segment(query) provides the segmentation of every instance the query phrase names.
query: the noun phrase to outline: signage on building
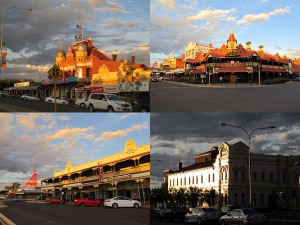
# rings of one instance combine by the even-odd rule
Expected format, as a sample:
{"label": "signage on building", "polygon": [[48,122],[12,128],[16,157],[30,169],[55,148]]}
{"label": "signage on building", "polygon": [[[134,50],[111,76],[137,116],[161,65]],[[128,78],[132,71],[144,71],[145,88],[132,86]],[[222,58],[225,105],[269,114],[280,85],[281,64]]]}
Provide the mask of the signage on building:
{"label": "signage on building", "polygon": [[66,82],[65,80],[66,83],[73,82],[77,82],[77,78],[75,77],[70,77],[66,78]]}
{"label": "signage on building", "polygon": [[16,83],[15,82],[14,87],[21,87],[30,86],[30,82],[21,82],[20,83]]}
{"label": "signage on building", "polygon": [[108,93],[118,93],[119,91],[118,87],[116,85],[115,87],[113,86],[109,87],[103,87],[103,92]]}
{"label": "signage on building", "polygon": [[99,176],[99,183],[103,183],[103,167],[99,165],[98,164]]}
{"label": "signage on building", "polygon": [[103,87],[90,87],[90,93],[103,93]]}
{"label": "signage on building", "polygon": [[84,93],[84,87],[80,87],[82,88],[77,88],[75,89],[77,93]]}

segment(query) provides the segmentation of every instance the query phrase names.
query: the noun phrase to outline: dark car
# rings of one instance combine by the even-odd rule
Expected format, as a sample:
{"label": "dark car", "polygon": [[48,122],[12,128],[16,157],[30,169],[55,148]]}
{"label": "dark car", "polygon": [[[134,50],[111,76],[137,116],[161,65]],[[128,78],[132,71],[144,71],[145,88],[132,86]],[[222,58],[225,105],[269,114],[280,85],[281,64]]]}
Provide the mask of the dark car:
{"label": "dark car", "polygon": [[256,210],[250,209],[235,209],[220,218],[220,224],[223,225],[232,224],[236,224],[241,225],[241,224],[245,225],[256,224],[265,224],[266,220],[264,215],[255,211]]}
{"label": "dark car", "polygon": [[163,207],[157,212],[157,214],[159,221],[166,220],[172,221],[177,220],[184,221],[185,216],[188,211],[189,210],[185,207],[180,207],[172,205],[168,205]]}
{"label": "dark car", "polygon": [[19,94],[11,93],[10,93],[6,96],[9,98],[16,99],[20,99],[21,96]]}
{"label": "dark car", "polygon": [[296,77],[291,80],[293,81],[300,81],[300,77]]}
{"label": "dark car", "polygon": [[215,222],[219,221],[220,217],[220,214],[216,209],[212,208],[197,207],[195,208],[194,208],[189,212],[185,214],[184,220],[186,223],[191,222],[195,222],[198,224],[200,224],[208,222]]}
{"label": "dark car", "polygon": [[220,212],[221,216],[225,215],[235,209],[240,208],[239,206],[233,205],[222,205],[220,209]]}

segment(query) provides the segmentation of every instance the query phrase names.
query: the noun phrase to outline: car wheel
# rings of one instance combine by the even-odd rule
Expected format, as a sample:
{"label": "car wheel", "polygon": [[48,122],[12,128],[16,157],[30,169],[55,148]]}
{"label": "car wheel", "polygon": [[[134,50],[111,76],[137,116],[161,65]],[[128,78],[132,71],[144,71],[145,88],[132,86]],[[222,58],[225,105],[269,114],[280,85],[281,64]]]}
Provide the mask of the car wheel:
{"label": "car wheel", "polygon": [[48,201],[48,203],[51,203],[51,201]]}
{"label": "car wheel", "polygon": [[114,110],[112,106],[108,106],[107,111],[108,112],[114,112]]}
{"label": "car wheel", "polygon": [[226,225],[226,224],[225,220],[221,220],[221,225]]}
{"label": "car wheel", "polygon": [[60,204],[63,204],[63,201],[60,201]]}
{"label": "car wheel", "polygon": [[102,205],[104,204],[100,202],[98,205],[100,207],[104,206]]}
{"label": "car wheel", "polygon": [[197,223],[198,225],[202,224],[202,222],[201,218],[197,218]]}
{"label": "car wheel", "polygon": [[48,100],[48,103],[51,104],[53,102],[50,100]]}
{"label": "car wheel", "polygon": [[137,203],[136,203],[132,206],[135,208],[139,208],[139,204]]}
{"label": "car wheel", "polygon": [[65,106],[66,106],[66,102],[62,102],[62,105]]}
{"label": "car wheel", "polygon": [[118,208],[118,204],[117,203],[113,203],[112,206],[114,209]]}
{"label": "car wheel", "polygon": [[40,99],[35,99],[36,102],[40,101],[38,100]]}
{"label": "car wheel", "polygon": [[82,201],[79,206],[82,207],[86,206],[85,205]]}
{"label": "car wheel", "polygon": [[244,222],[240,221],[239,220],[238,225],[243,225],[243,223]]}
{"label": "car wheel", "polygon": [[95,110],[93,105],[92,104],[90,105],[89,106],[88,108],[90,112],[94,112]]}
{"label": "car wheel", "polygon": [[85,108],[86,107],[85,103],[81,103],[80,106],[81,108]]}

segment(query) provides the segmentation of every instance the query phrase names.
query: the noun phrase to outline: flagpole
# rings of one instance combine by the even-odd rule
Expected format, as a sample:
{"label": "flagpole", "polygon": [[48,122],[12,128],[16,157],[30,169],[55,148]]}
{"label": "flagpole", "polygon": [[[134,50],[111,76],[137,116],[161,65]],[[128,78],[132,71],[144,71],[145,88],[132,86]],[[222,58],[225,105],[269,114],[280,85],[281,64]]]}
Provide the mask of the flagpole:
{"label": "flagpole", "polygon": [[82,41],[83,39],[83,27],[81,27],[82,31]]}

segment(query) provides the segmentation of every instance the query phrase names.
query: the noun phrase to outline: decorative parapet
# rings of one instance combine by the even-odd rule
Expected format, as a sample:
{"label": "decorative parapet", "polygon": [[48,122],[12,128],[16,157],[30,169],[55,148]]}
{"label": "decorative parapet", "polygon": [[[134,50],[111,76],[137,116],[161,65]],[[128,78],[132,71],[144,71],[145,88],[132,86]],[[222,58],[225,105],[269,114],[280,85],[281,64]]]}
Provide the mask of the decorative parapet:
{"label": "decorative parapet", "polygon": [[61,171],[54,172],[54,177],[57,177],[76,172],[84,170],[89,168],[98,167],[98,165],[104,165],[113,164],[122,160],[127,160],[127,159],[136,157],[148,154],[150,154],[150,144],[148,144],[141,146],[136,146],[136,143],[132,140],[128,140],[125,144],[125,149],[121,152],[104,158],[95,160],[87,163],[76,166],[72,166],[72,165],[69,161],[66,165],[66,169]]}

